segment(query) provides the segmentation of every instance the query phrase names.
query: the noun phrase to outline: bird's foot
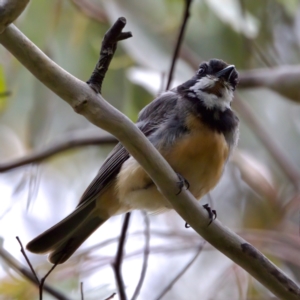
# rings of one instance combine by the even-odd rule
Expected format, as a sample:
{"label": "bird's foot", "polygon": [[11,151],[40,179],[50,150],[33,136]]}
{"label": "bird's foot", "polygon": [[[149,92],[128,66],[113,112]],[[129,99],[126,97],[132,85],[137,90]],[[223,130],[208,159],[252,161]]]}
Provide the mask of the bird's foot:
{"label": "bird's foot", "polygon": [[188,181],[181,175],[178,172],[177,175],[179,179],[179,181],[177,183],[179,188],[179,192],[175,195],[179,195],[181,192],[183,187],[186,187],[187,191],[189,189],[190,185]]}
{"label": "bird's foot", "polygon": [[217,218],[217,214],[216,210],[213,209],[213,211],[208,204],[204,204],[203,206],[206,210],[208,212],[209,218],[210,222],[209,220],[208,226]]}

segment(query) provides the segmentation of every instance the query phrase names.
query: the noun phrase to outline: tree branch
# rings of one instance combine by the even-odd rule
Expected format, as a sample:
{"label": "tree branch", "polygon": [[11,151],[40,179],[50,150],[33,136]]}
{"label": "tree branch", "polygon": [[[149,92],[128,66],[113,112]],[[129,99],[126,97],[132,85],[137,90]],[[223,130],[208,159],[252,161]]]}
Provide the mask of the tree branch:
{"label": "tree branch", "polygon": [[246,71],[239,72],[239,88],[247,88],[264,87],[269,88],[277,92],[283,96],[298,103],[300,102],[300,65],[289,66],[288,65],[284,66],[262,69],[257,69]]}
{"label": "tree branch", "polygon": [[83,282],[80,283],[80,288],[81,300],[84,300],[84,295],[83,286]]}
{"label": "tree branch", "polygon": [[[28,280],[39,288],[40,284],[38,280],[37,282],[37,277],[33,275],[33,273],[27,268],[22,265],[8,252],[2,247],[0,245],[0,256],[7,264],[10,267],[18,273],[28,279]],[[70,298],[69,298],[51,286],[47,284],[44,285],[44,290],[51,295],[57,299],[62,300],[70,300]]]}
{"label": "tree branch", "polygon": [[114,271],[118,289],[119,295],[120,300],[127,300],[124,283],[123,281],[121,268],[123,259],[124,248],[126,239],[127,232],[131,215],[131,213],[126,213],[123,223],[117,251],[116,255],[115,260],[112,264]]}
{"label": "tree branch", "polygon": [[27,255],[20,239],[18,238],[20,237],[16,237],[16,238],[19,243],[21,248],[21,252],[25,259],[35,279],[39,286],[39,299],[42,300],[43,298],[43,292],[45,284],[46,279],[52,272],[55,268],[56,268],[57,264],[54,264],[46,274],[40,281]]}
{"label": "tree branch", "polygon": [[13,161],[0,164],[0,173],[32,163],[36,163],[46,159],[54,155],[67,150],[79,147],[90,145],[99,145],[114,144],[118,142],[116,138],[110,135],[102,136],[97,135],[84,137],[71,136],[65,137],[59,141],[56,142],[48,146],[44,148],[46,149],[37,150],[32,153],[20,158]]}
{"label": "tree branch", "polygon": [[100,53],[100,57],[90,78],[87,82],[96,92],[101,94],[102,83],[111,61],[113,57],[117,47],[117,42],[132,37],[131,32],[122,32],[122,31],[126,24],[126,20],[124,17],[120,17],[106,33],[103,39],[101,48]]}
{"label": "tree branch", "polygon": [[16,20],[23,11],[27,5],[29,1],[30,0],[2,0],[0,4],[0,34],[4,31],[7,26]]}
{"label": "tree branch", "polygon": [[177,175],[154,147],[133,123],[104,100],[102,96],[96,93],[86,84],[68,73],[52,61],[30,41],[14,26],[10,25],[0,36],[0,43],[6,48],[33,74],[44,84],[73,107],[75,111],[86,117],[89,121],[114,135],[147,172],[162,194],[169,201],[173,207],[190,226],[212,245],[247,271],[256,279],[277,296],[286,299],[300,299],[300,291],[297,285],[256,249],[236,234],[225,227],[216,219],[208,228],[208,217],[207,212],[197,201],[188,190],[184,190],[178,195]]}

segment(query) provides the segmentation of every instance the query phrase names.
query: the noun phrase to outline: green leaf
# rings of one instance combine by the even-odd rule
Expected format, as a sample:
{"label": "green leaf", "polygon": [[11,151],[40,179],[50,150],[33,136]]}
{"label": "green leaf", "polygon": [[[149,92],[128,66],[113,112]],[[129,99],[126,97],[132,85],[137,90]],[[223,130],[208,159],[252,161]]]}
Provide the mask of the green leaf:
{"label": "green leaf", "polygon": [[8,90],[7,89],[6,83],[5,79],[3,66],[0,65],[0,113],[4,111],[6,107],[7,103],[7,96],[10,94]]}

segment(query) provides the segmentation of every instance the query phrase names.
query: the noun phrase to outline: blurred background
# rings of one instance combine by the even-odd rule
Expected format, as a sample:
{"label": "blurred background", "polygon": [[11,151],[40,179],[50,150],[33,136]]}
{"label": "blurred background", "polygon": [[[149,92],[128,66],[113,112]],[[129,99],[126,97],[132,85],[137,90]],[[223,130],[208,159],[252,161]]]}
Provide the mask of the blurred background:
{"label": "blurred background", "polygon": [[[193,0],[184,40],[176,66],[172,86],[185,81],[193,75],[201,61],[213,58],[220,58],[236,66],[240,74],[240,83],[233,106],[241,121],[239,145],[227,166],[221,181],[215,189],[201,200],[202,204],[209,202],[217,211],[219,220],[259,249],[297,283],[300,279],[300,216],[299,184],[300,180],[300,92],[300,3],[296,0],[222,0]],[[60,66],[83,81],[88,80],[97,61],[102,38],[105,32],[118,17],[123,16],[128,20],[124,31],[132,31],[133,37],[120,43],[103,85],[103,97],[135,122],[140,110],[164,89],[185,6],[184,0],[102,0],[33,0],[15,23],[18,28]],[[159,215],[148,216],[136,210],[132,215],[125,250],[123,273],[128,299],[134,294],[143,266],[147,265],[145,280],[137,299],[221,299],[273,299],[271,294],[244,271],[201,239],[193,230],[184,228],[185,222],[173,211]],[[70,149],[59,153],[39,163],[30,164],[0,173],[0,219],[1,253],[7,252],[25,266],[26,262],[20,252],[20,247],[15,237],[19,236],[24,245],[34,237],[60,220],[73,210],[86,187],[94,177],[114,143],[110,145],[92,145]],[[0,55],[0,165],[67,141],[71,138],[79,140],[84,137],[107,136],[105,132],[91,124],[41,84],[1,46]],[[117,291],[112,267],[124,216],[118,216],[111,219],[92,235],[70,260],[56,269],[47,280],[48,284],[73,299],[80,299],[80,282],[83,282],[84,299],[105,299]],[[38,299],[38,289],[14,271],[5,259],[0,259],[0,299]],[[40,277],[51,268],[46,256],[27,254]],[[56,299],[45,292],[44,299]],[[170,284],[179,273],[178,280]]]}

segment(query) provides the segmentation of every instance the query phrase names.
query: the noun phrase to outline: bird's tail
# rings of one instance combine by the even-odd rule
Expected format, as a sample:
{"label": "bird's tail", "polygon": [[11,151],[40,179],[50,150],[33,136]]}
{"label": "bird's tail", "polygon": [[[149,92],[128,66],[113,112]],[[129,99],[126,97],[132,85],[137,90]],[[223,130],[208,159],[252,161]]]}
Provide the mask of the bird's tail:
{"label": "bird's tail", "polygon": [[65,262],[77,249],[93,232],[109,218],[109,215],[103,216],[99,215],[99,211],[96,210],[96,204],[94,200],[88,203],[84,203],[76,208],[76,210],[67,217],[55,225],[38,236],[27,244],[26,248],[33,253],[46,253],[50,252],[49,261],[54,264],[60,264]]}

